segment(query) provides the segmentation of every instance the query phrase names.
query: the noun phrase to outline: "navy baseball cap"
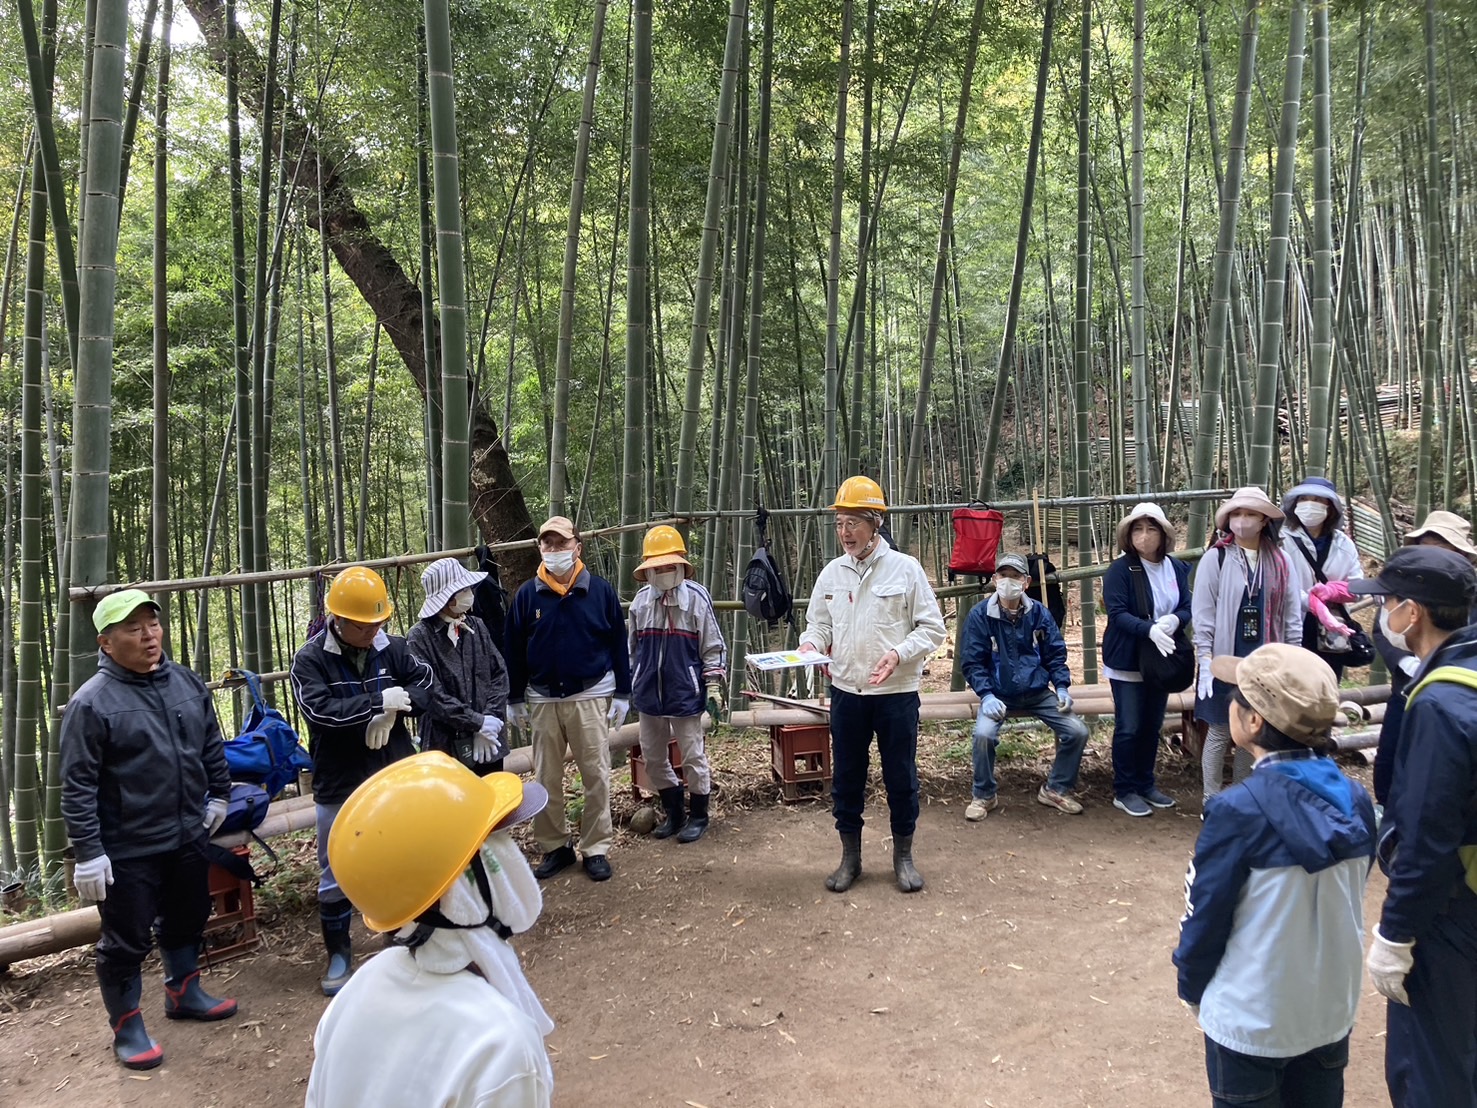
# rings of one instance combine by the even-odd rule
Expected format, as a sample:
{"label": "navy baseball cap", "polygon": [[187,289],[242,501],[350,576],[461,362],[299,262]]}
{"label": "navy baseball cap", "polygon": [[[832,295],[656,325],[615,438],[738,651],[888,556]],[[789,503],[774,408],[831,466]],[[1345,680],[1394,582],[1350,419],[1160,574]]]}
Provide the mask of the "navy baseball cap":
{"label": "navy baseball cap", "polygon": [[1349,592],[1358,595],[1381,595],[1407,599],[1429,606],[1446,607],[1469,607],[1477,595],[1477,572],[1466,558],[1450,550],[1435,546],[1417,545],[1400,548],[1392,555],[1376,577],[1348,581]]}

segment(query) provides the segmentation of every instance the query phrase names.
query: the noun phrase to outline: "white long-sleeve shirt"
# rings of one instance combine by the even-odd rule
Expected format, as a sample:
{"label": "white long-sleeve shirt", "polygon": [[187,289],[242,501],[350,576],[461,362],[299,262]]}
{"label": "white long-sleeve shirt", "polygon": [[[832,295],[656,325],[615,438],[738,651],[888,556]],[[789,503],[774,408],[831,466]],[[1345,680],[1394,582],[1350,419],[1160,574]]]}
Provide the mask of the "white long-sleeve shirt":
{"label": "white long-sleeve shirt", "polygon": [[366,962],[326,1009],[314,1035],[315,1058],[308,1084],[305,1108],[402,1108],[409,1104],[453,1108],[548,1108],[554,1079],[541,1034],[530,1018],[479,975],[466,969],[446,974],[426,969],[405,948],[391,948]]}
{"label": "white long-sleeve shirt", "polygon": [[[937,599],[918,560],[892,549],[880,536],[875,551],[861,562],[844,553],[821,570],[812,589],[801,642],[830,655],[831,681],[836,687],[855,694],[875,695],[918,691],[924,661],[945,641],[946,629]],[[868,677],[883,655],[895,649],[900,660],[897,668],[881,685],[868,685]]]}

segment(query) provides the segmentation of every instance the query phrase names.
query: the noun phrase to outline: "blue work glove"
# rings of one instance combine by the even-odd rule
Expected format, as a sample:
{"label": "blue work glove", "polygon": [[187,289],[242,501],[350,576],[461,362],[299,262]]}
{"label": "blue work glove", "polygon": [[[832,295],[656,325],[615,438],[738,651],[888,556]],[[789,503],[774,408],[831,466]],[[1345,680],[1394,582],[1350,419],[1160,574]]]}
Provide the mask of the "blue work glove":
{"label": "blue work glove", "polygon": [[1057,692],[1057,698],[1059,711],[1064,714],[1072,711],[1073,705],[1073,701],[1069,693],[1066,689],[1059,689]]}
{"label": "blue work glove", "polygon": [[981,703],[981,714],[987,718],[999,722],[1005,719],[1008,711],[1007,706],[1002,701],[992,694],[986,694]]}

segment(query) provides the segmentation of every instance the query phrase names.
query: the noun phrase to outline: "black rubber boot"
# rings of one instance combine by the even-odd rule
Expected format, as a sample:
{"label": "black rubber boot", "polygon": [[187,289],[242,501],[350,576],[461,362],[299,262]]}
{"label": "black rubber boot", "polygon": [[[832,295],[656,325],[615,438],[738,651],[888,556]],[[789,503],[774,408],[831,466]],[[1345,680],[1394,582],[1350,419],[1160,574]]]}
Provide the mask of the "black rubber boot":
{"label": "black rubber boot", "polygon": [[218,998],[206,993],[200,984],[198,965],[198,949],[194,946],[166,950],[160,949],[165,971],[165,1013],[167,1018],[212,1021],[229,1018],[237,1013],[237,1001],[231,998]]}
{"label": "black rubber boot", "polygon": [[923,888],[925,882],[914,865],[912,855],[913,834],[905,835],[894,835],[893,856],[894,871],[899,889],[905,893],[915,892]]}
{"label": "black rubber boot", "polygon": [[120,1063],[127,1068],[135,1070],[153,1069],[163,1062],[163,1049],[147,1034],[139,1005],[142,993],[141,974],[135,969],[131,976],[120,980],[106,976],[100,971],[98,975],[100,990],[113,1034],[113,1050]]}
{"label": "black rubber boot", "polygon": [[834,892],[845,892],[861,874],[861,832],[841,832],[842,856],[840,864],[836,870],[825,879],[826,888]]}
{"label": "black rubber boot", "polygon": [[[652,831],[652,838],[665,839],[682,830],[687,822],[684,788],[681,784],[667,788],[661,789],[659,794],[661,802],[666,813],[666,820]],[[697,799],[694,795],[693,801],[695,809]]]}
{"label": "black rubber boot", "polygon": [[351,930],[352,910],[346,901],[340,909],[332,905],[333,915],[324,914],[324,908],[320,905],[320,918],[323,938],[328,957],[327,968],[319,983],[324,996],[333,997],[346,985],[353,972]]}
{"label": "black rubber boot", "polygon": [[709,794],[694,794],[690,797],[690,814],[686,824],[677,836],[678,843],[689,843],[697,841],[709,827]]}

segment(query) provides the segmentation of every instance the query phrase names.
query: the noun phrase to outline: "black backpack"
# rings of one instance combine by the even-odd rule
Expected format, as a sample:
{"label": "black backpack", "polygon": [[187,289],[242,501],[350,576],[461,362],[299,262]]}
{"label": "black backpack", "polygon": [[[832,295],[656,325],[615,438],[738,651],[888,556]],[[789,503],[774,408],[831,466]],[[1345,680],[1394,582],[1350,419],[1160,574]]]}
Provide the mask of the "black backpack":
{"label": "black backpack", "polygon": [[487,546],[483,544],[476,549],[479,570],[485,572],[488,576],[474,589],[473,614],[485,624],[499,652],[503,652],[507,605],[507,593],[500,580],[500,569]]}
{"label": "black backpack", "polygon": [[749,561],[742,581],[741,592],[746,611],[756,619],[765,621],[772,627],[782,620],[787,620],[794,629],[792,595],[770,553],[766,529],[768,512],[760,507],[755,522],[758,539],[753,555]]}

